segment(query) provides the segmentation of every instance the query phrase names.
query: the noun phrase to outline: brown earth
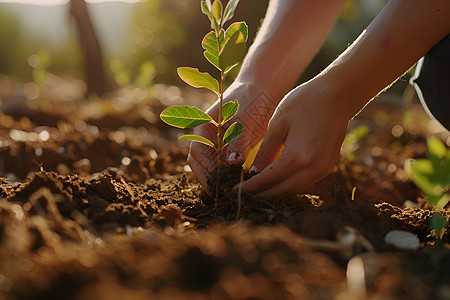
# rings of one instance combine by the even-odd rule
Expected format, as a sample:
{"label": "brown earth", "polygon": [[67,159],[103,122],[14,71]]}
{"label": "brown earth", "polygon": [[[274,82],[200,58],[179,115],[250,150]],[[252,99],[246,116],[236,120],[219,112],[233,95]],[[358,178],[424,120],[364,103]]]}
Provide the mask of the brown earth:
{"label": "brown earth", "polygon": [[[433,214],[423,195],[404,173],[403,166],[407,158],[425,157],[425,139],[430,134],[420,122],[428,122],[420,107],[409,105],[412,122],[402,122],[404,107],[393,107],[374,102],[351,126],[367,124],[371,131],[365,138],[350,145],[332,174],[301,195],[280,201],[243,195],[240,209],[237,197],[226,189],[217,206],[201,189],[186,166],[187,144],[178,144],[174,138],[178,132],[149,117],[143,117],[138,109],[142,104],[112,109],[119,97],[114,96],[97,105],[101,113],[89,113],[93,103],[80,101],[65,110],[54,109],[62,103],[58,97],[48,96],[52,109],[38,110],[12,109],[4,104],[4,113],[0,118],[0,175],[5,177],[0,186],[0,299],[450,299],[450,239],[448,224],[441,241],[437,242],[428,223]],[[418,250],[401,250],[385,243],[384,237],[390,230],[408,230],[419,237],[421,244]],[[166,104],[158,95],[145,103],[156,116]],[[239,181],[238,174],[231,179]]]}

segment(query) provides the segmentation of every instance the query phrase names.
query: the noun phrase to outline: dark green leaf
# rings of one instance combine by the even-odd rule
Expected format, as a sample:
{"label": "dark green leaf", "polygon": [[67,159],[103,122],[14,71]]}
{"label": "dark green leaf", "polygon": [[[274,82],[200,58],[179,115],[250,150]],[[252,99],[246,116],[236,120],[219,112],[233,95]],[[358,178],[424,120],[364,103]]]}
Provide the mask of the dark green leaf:
{"label": "dark green leaf", "polygon": [[213,16],[217,23],[217,24],[221,24],[222,15],[223,11],[223,7],[221,1],[219,0],[215,0],[212,6],[211,12]]}
{"label": "dark green leaf", "polygon": [[209,146],[215,149],[216,148],[214,144],[209,140],[204,137],[197,135],[182,135],[184,136],[180,136],[179,139],[189,140],[199,142]]}
{"label": "dark green leaf", "polygon": [[160,118],[166,123],[172,126],[180,128],[190,128],[198,126],[205,123],[211,122],[212,118],[207,114],[195,107],[187,106],[174,106],[166,109],[160,114]]}
{"label": "dark green leaf", "polygon": [[202,73],[197,68],[183,67],[179,67],[177,70],[179,77],[188,84],[192,86],[197,88],[202,87],[209,89],[219,95],[219,84],[217,80],[213,78],[210,74],[206,72]]}
{"label": "dark green leaf", "polygon": [[239,0],[230,0],[227,4],[225,9],[222,23],[223,24],[232,18],[237,5],[239,2]]}
{"label": "dark green leaf", "polygon": [[235,23],[230,26],[225,33],[224,45],[219,54],[219,65],[221,70],[226,74],[242,60],[246,53],[247,27],[244,22],[238,22],[240,23]]}
{"label": "dark green leaf", "polygon": [[224,104],[222,108],[223,123],[227,122],[230,119],[236,114],[237,110],[239,105],[237,100],[233,101],[231,101]]}
{"label": "dark green leaf", "polygon": [[447,223],[447,218],[439,214],[435,213],[431,218],[429,221],[431,228],[435,230],[438,235],[439,236],[443,229],[446,227]]}
{"label": "dark green leaf", "polygon": [[224,135],[223,140],[223,144],[222,149],[226,146],[231,142],[237,138],[242,134],[243,129],[243,125],[240,123],[236,123],[238,122],[234,123],[227,129],[227,130]]}

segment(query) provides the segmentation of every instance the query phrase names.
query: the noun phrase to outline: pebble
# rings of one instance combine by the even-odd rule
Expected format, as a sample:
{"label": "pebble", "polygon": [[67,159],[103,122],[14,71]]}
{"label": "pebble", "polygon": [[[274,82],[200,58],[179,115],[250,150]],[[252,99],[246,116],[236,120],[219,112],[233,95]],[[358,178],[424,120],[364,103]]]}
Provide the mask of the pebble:
{"label": "pebble", "polygon": [[73,167],[79,171],[80,172],[84,172],[89,173],[91,169],[91,163],[89,159],[85,158],[82,159],[73,163]]}
{"label": "pebble", "polygon": [[58,174],[63,175],[69,175],[71,172],[70,168],[65,164],[63,163],[59,163],[56,167],[56,172],[57,170]]}
{"label": "pebble", "polygon": [[396,247],[400,249],[409,250],[417,250],[419,246],[420,242],[419,238],[414,234],[410,232],[398,230],[395,230],[391,231],[386,235],[384,240],[388,244],[394,245]]}

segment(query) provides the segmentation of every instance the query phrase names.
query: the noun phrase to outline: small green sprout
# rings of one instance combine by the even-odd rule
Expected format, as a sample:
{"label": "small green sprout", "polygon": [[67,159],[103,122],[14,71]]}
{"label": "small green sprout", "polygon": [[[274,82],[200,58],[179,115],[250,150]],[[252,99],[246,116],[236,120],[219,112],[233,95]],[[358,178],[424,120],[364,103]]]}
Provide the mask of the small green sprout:
{"label": "small green sprout", "polygon": [[[192,128],[207,123],[215,125],[217,129],[217,139],[213,141],[201,136],[192,134],[183,136],[179,138],[202,143],[214,149],[217,153],[218,177],[220,173],[222,151],[227,145],[241,135],[243,128],[242,124],[236,122],[230,125],[224,133],[224,128],[237,111],[239,105],[237,100],[223,104],[224,88],[224,81],[229,72],[241,62],[246,52],[246,43],[248,35],[248,28],[245,22],[237,22],[224,29],[224,24],[232,18],[239,0],[229,0],[224,10],[221,0],[214,0],[213,4],[210,0],[201,0],[201,11],[207,15],[211,23],[212,30],[203,38],[202,43],[205,58],[220,71],[220,79],[216,79],[206,72],[200,72],[197,68],[187,67],[181,67],[177,69],[178,76],[188,84],[197,88],[206,88],[216,93],[219,99],[219,109],[218,120],[216,120],[198,108],[190,106],[175,106],[165,109],[160,116],[163,121],[172,126],[180,128]],[[216,205],[218,198],[219,178],[217,178],[216,191]]]}
{"label": "small green sprout", "polygon": [[351,129],[346,135],[344,140],[342,144],[341,152],[349,161],[353,161],[357,158],[355,153],[356,151],[359,147],[359,142],[370,133],[370,128],[366,125],[360,125],[356,127]]}
{"label": "small green sprout", "polygon": [[412,180],[424,193],[426,195],[429,202],[435,210],[442,210],[450,200],[450,196],[449,192],[450,186],[450,150],[447,150],[445,145],[437,137],[431,137],[427,140],[428,158],[424,159],[411,160],[411,166]]}
{"label": "small green sprout", "polygon": [[[424,159],[410,160],[412,181],[422,190],[427,197],[429,203],[433,206],[434,210],[442,210],[450,200],[450,196],[449,192],[450,188],[450,150],[447,150],[445,144],[435,137],[430,137],[427,141],[428,159]],[[442,238],[443,231],[447,224],[447,218],[437,213],[430,219],[430,225],[434,232],[436,239],[439,240]]]}

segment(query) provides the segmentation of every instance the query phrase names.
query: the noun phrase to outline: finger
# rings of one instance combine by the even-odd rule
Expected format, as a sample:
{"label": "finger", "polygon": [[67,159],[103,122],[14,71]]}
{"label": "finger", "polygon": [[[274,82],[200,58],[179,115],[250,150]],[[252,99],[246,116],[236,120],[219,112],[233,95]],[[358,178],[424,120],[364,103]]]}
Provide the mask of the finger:
{"label": "finger", "polygon": [[301,170],[297,173],[283,181],[273,186],[268,189],[257,194],[257,196],[263,196],[269,199],[280,200],[299,193],[303,190],[311,186],[316,182],[326,177],[327,173],[321,173],[311,176],[310,168],[306,168]]}
{"label": "finger", "polygon": [[259,172],[264,169],[270,164],[274,161],[281,149],[286,139],[287,132],[284,128],[274,127],[269,126],[267,133],[259,149],[254,161],[251,171]]}
{"label": "finger", "polygon": [[305,189],[310,187],[317,182],[329,175],[339,160],[339,152],[335,151],[333,156],[328,159],[314,160],[305,160],[304,163],[305,167],[298,167],[298,171],[291,175],[287,179],[276,184],[257,194],[260,196],[265,196],[272,199],[281,199],[295,194]]}
{"label": "finger", "polygon": [[265,168],[258,174],[249,179],[241,184],[244,191],[250,193],[259,193],[264,191],[274,186],[283,181],[288,179],[289,177],[297,172],[299,168],[304,167],[293,162],[292,156],[285,152],[288,149],[285,149],[280,158]]}

